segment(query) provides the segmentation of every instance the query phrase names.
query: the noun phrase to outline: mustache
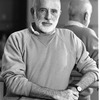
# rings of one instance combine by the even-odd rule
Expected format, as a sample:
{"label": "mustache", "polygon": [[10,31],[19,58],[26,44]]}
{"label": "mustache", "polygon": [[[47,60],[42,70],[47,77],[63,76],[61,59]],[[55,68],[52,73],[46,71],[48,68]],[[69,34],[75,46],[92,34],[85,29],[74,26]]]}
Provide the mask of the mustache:
{"label": "mustache", "polygon": [[44,21],[41,23],[46,24],[53,24],[53,22],[49,21]]}
{"label": "mustache", "polygon": [[34,19],[37,23],[38,22],[44,24],[53,24],[54,22],[54,21],[47,19],[49,20],[42,19],[38,19],[36,15]]}

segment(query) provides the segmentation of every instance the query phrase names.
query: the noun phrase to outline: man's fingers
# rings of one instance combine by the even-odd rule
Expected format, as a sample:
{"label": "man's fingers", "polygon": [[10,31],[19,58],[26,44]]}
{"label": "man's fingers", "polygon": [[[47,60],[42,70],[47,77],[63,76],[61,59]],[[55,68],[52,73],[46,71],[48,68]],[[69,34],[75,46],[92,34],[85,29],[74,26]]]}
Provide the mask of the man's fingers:
{"label": "man's fingers", "polygon": [[69,90],[71,89],[64,91],[63,90],[59,96],[59,94],[54,96],[54,99],[59,100],[78,100],[79,96],[79,93],[77,91]]}
{"label": "man's fingers", "polygon": [[79,97],[79,92],[72,91],[72,94],[75,96]]}
{"label": "man's fingers", "polygon": [[55,98],[53,99],[62,100],[69,100],[65,98],[57,95],[53,97]]}
{"label": "man's fingers", "polygon": [[54,99],[59,100],[78,100],[78,96],[73,96],[75,95],[71,94],[69,95],[68,95],[65,97],[66,96],[62,97],[64,96],[60,96],[58,95],[54,96]]}

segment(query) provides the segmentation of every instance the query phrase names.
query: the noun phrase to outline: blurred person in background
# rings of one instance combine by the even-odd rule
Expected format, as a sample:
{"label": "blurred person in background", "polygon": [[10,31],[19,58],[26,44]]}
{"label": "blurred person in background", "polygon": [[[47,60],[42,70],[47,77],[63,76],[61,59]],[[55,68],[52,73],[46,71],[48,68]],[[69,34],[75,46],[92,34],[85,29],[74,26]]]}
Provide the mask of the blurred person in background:
{"label": "blurred person in background", "polygon": [[[92,6],[90,1],[88,0],[70,0],[68,7],[69,20],[67,24],[64,28],[66,28],[72,30],[84,43],[88,52],[89,52],[90,57],[94,59],[96,62],[98,68],[98,37],[96,35],[95,31],[91,29],[88,27],[90,23],[90,20],[92,12]],[[79,100],[91,100],[91,96],[89,96],[93,93],[93,89],[91,88],[86,89],[84,92],[82,92],[80,97]],[[75,74],[75,71],[73,71],[72,75],[73,77],[71,77],[74,81],[72,82],[75,82],[75,79],[76,78],[76,81],[77,82],[78,80],[79,82],[80,78],[79,79],[77,78],[76,77],[77,77],[78,77],[78,73],[77,72],[75,78],[74,76],[73,73]]]}

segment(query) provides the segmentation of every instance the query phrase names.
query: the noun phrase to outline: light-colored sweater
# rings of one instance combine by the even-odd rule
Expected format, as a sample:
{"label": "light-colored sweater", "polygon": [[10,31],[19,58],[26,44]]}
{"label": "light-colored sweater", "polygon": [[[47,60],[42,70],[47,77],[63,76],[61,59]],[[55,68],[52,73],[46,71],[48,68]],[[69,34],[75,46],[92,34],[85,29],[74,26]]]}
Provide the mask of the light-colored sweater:
{"label": "light-colored sweater", "polygon": [[[36,34],[35,33],[34,35],[35,31],[33,31],[29,28],[30,29],[25,29],[14,33],[10,35],[5,46],[4,53],[2,61],[2,77],[4,78],[7,88],[7,98],[10,98],[9,100],[11,100],[11,96],[14,100],[31,100],[29,99],[36,100],[29,97],[32,97],[34,93],[36,93],[38,86],[44,87],[53,90],[65,90],[67,87],[69,82],[69,78],[72,70],[73,69],[75,64],[77,64],[77,69],[83,74],[87,73],[88,72],[93,72],[93,81],[97,81],[97,76],[98,71],[96,67],[96,63],[88,56],[88,51],[87,53],[83,43],[80,39],[69,30],[65,29],[55,29],[55,33],[51,36],[45,36],[47,35],[40,36]],[[87,86],[87,85],[81,82],[85,81],[83,79],[82,81],[78,83],[83,89]],[[37,91],[41,93],[41,89]],[[45,37],[47,38],[45,40],[44,36]]]}

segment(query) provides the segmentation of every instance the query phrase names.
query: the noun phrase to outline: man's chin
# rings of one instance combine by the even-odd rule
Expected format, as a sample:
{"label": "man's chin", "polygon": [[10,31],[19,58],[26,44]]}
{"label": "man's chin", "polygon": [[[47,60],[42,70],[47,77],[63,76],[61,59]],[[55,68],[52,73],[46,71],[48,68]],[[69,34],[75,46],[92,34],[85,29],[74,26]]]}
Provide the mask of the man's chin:
{"label": "man's chin", "polygon": [[43,33],[50,34],[54,31],[53,30],[51,31],[42,31]]}
{"label": "man's chin", "polygon": [[47,27],[43,27],[45,28],[41,28],[41,31],[44,33],[52,33],[54,30],[54,28],[51,29]]}

